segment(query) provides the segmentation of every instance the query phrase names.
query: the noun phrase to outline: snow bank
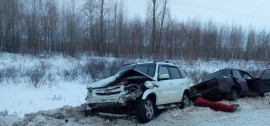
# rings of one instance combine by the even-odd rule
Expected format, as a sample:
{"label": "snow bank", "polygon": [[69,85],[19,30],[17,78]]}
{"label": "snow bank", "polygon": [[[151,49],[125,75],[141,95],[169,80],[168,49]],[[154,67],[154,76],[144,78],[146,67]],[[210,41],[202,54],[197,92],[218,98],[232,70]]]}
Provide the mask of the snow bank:
{"label": "snow bank", "polygon": [[[93,82],[93,77],[96,80],[113,74],[112,71],[120,67],[120,65],[127,63],[144,62],[153,61],[149,59],[120,59],[108,57],[107,58],[97,57],[91,57],[83,55],[77,58],[67,57],[61,55],[45,56],[35,56],[4,53],[0,53],[0,122],[3,122],[3,125],[15,123],[19,121],[19,123],[29,117],[30,121],[23,122],[29,125],[110,125],[131,125],[136,124],[137,120],[114,120],[104,119],[96,116],[87,118],[84,118],[79,111],[82,108],[79,106],[85,102],[86,90],[86,84]],[[226,125],[230,124],[230,119],[240,125],[249,124],[255,124],[248,120],[246,124],[244,118],[250,118],[253,120],[258,120],[263,125],[269,123],[265,118],[269,115],[269,96],[262,98],[255,98],[241,99],[237,102],[242,106],[240,111],[233,114],[213,111],[206,108],[191,107],[183,110],[177,109],[168,110],[164,112],[155,119],[146,125],[149,125],[196,125],[203,125],[212,124]],[[193,83],[197,83],[202,76],[223,68],[237,68],[249,71],[259,75],[264,69],[270,68],[269,63],[250,61],[217,61],[219,60],[206,61],[200,60],[194,61],[174,60],[174,62],[180,65],[193,80]],[[64,119],[44,114],[50,112],[54,115],[61,112],[65,119],[69,119],[67,124]],[[62,112],[66,111],[77,112],[77,116],[68,115]],[[240,118],[240,120],[233,119]],[[37,111],[43,111],[37,113]],[[29,115],[28,113],[34,113]],[[95,76],[93,75],[99,73]]]}

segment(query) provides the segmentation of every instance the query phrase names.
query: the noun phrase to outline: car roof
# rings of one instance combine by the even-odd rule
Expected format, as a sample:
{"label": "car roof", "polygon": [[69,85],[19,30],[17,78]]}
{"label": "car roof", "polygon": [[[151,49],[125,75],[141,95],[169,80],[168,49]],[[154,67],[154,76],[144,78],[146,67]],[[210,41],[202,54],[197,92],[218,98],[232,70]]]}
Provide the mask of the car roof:
{"label": "car roof", "polygon": [[131,65],[144,64],[151,64],[149,63],[158,64],[162,64],[175,65],[176,67],[176,64],[172,62],[168,61],[154,61],[150,62],[138,63],[133,63],[123,65],[125,66]]}

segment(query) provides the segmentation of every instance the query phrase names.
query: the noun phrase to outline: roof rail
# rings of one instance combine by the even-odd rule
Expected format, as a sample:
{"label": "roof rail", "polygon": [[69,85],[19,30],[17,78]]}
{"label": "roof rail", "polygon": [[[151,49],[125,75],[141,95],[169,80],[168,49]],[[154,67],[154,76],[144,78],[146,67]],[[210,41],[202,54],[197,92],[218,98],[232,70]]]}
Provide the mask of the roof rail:
{"label": "roof rail", "polygon": [[175,64],[174,62],[170,61],[166,61],[166,63],[170,63]]}
{"label": "roof rail", "polygon": [[125,66],[129,66],[127,65],[138,64],[136,63],[129,63],[127,64],[122,65]]}
{"label": "roof rail", "polygon": [[162,62],[176,64],[174,62],[170,61],[166,61],[168,60],[164,61],[153,61],[154,63],[158,62]]}

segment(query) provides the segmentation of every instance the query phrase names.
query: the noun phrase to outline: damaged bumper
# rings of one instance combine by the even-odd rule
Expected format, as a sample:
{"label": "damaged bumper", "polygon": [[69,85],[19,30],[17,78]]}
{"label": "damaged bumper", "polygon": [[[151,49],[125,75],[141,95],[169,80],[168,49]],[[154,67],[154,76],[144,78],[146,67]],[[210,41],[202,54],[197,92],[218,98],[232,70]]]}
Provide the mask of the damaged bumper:
{"label": "damaged bumper", "polygon": [[120,118],[125,119],[131,116],[127,114],[115,114],[109,113],[97,112],[96,114],[103,117],[112,118]]}
{"label": "damaged bumper", "polygon": [[100,88],[92,90],[92,92],[88,92],[88,94],[86,100],[87,102],[85,103],[89,105],[87,109],[90,110],[94,108],[100,108],[108,106],[125,106],[129,100],[136,100],[136,98],[142,94],[142,91],[139,90],[138,85],[133,84],[135,85],[130,85],[126,86],[122,85],[118,86],[113,86],[104,88]]}

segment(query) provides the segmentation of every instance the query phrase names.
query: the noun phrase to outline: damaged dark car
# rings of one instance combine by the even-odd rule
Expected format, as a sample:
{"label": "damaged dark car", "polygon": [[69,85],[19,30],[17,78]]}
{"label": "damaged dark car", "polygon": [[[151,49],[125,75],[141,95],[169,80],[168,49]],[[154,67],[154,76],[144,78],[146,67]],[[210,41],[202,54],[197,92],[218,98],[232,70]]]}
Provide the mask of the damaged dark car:
{"label": "damaged dark car", "polygon": [[191,99],[194,100],[199,96],[203,97],[210,100],[220,100],[225,99],[234,101],[242,97],[249,96],[261,96],[263,97],[266,92],[270,92],[270,69],[265,70],[260,77],[261,78],[255,78],[253,77],[248,73],[242,70],[235,69],[231,69],[227,68],[228,69],[223,69],[213,73],[207,76],[199,83],[191,87],[190,86]]}

